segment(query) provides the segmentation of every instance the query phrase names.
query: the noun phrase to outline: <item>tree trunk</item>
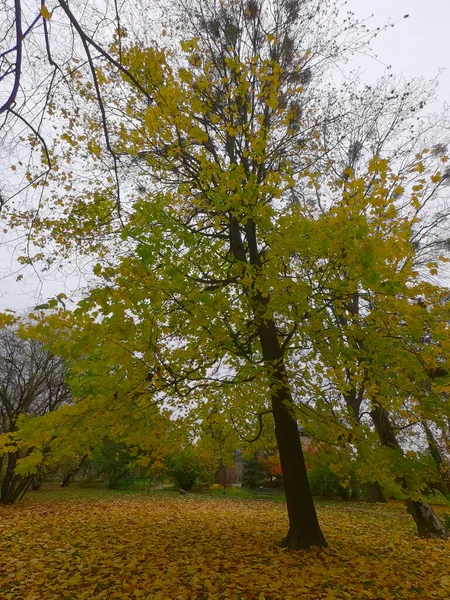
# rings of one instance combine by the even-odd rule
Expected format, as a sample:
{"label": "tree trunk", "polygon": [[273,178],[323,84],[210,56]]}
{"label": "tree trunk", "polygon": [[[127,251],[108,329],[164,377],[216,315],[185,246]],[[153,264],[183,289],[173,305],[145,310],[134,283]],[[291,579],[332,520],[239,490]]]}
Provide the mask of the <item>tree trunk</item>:
{"label": "tree trunk", "polygon": [[282,540],[281,545],[294,550],[309,549],[313,546],[327,547],[327,543],[321,531],[313,501],[308,479],[292,398],[281,350],[273,320],[269,320],[259,326],[259,337],[261,344],[264,361],[267,367],[271,383],[271,398],[275,429],[283,475],[289,521],[289,529],[286,537]]}
{"label": "tree trunk", "polygon": [[61,487],[64,488],[68,487],[72,482],[72,471],[68,471],[63,477],[60,484]]}
{"label": "tree trunk", "polygon": [[[289,521],[289,529],[287,535],[281,542],[282,546],[295,550],[302,549],[309,549],[313,546],[328,546],[321,531],[313,501],[306,469],[290,387],[274,320],[266,315],[270,301],[269,295],[264,296],[253,285],[247,292],[252,299],[254,321],[258,328],[258,335],[261,346],[263,358],[270,383],[271,402],[281,466],[283,475]],[[229,219],[230,249],[237,261],[246,264],[248,255],[250,264],[259,272],[261,268],[261,259],[258,248],[255,222],[250,219],[246,221],[245,226],[248,248],[244,246],[238,221],[232,214]]]}
{"label": "tree trunk", "polygon": [[41,487],[43,482],[40,478],[34,478],[30,484],[31,488],[33,491],[37,491],[40,490]]}
{"label": "tree trunk", "polygon": [[[358,391],[354,385],[348,392],[343,394],[344,399],[348,408],[350,409],[356,422],[360,424],[361,419],[360,410],[364,395],[364,387],[362,384]],[[381,487],[378,482],[375,481],[368,485],[368,494],[367,501],[370,503],[387,503]]]}
{"label": "tree trunk", "polygon": [[427,422],[424,419],[421,423],[424,429],[426,436],[430,453],[437,466],[441,480],[441,490],[445,493],[450,492],[450,469],[444,458],[434,435]]}
{"label": "tree trunk", "polygon": [[416,524],[419,536],[425,538],[430,538],[449,539],[450,533],[434,512],[429,505],[421,500],[412,500],[408,499],[406,502],[408,513],[412,515]]}
{"label": "tree trunk", "polygon": [[31,477],[23,477],[19,475],[14,475],[9,481],[9,485],[2,486],[0,498],[0,503],[5,505],[14,504],[17,499],[21,499],[25,494],[29,487],[31,483]]}
{"label": "tree trunk", "polygon": [[[22,500],[28,491],[30,487],[31,485],[32,487],[31,480],[27,480],[22,483],[24,483],[23,488],[20,494],[19,501]],[[34,489],[33,487],[32,489]]]}
{"label": "tree trunk", "polygon": [[380,485],[378,482],[372,482],[368,487],[368,494],[367,501],[370,503],[385,503],[387,502]]}
{"label": "tree trunk", "polygon": [[66,488],[73,482],[75,478],[79,473],[85,464],[89,456],[90,455],[86,454],[77,465],[68,471],[64,476],[60,484],[62,488]]}
{"label": "tree trunk", "polygon": [[1,487],[0,494],[0,504],[10,504],[14,503],[15,499],[13,496],[12,491],[14,480],[14,470],[17,462],[17,458],[16,453],[9,453],[7,456],[6,468]]}
{"label": "tree trunk", "polygon": [[[449,539],[449,533],[432,509],[428,504],[420,500],[415,501],[407,498],[406,503],[408,512],[412,515],[417,527],[418,535],[425,538],[432,538]],[[381,405],[375,405],[370,414],[382,445],[394,449],[400,449],[387,412]],[[399,482],[403,489],[407,492],[407,486],[405,481],[402,477]]]}
{"label": "tree trunk", "polygon": [[17,499],[21,499],[25,495],[33,480],[34,476],[32,475],[24,476],[15,474],[14,471],[19,457],[17,453],[8,453],[7,458],[6,469],[1,486],[0,493],[0,503],[5,505],[14,504]]}

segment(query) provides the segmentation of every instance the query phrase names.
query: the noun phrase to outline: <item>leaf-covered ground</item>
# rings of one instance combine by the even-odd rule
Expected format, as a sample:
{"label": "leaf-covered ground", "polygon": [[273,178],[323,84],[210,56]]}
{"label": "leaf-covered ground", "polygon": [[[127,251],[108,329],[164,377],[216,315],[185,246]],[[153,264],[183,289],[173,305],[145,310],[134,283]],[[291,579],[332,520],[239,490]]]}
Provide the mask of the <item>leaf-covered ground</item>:
{"label": "leaf-covered ground", "polygon": [[269,501],[230,500],[195,497],[173,497],[156,493],[148,497],[125,495],[99,499],[94,493],[90,499],[45,499],[38,502],[28,501],[16,506],[0,507],[0,596],[1,600],[124,599],[195,600],[218,599],[267,600],[374,599],[379,600],[450,599],[450,543],[420,540],[415,536],[413,523],[400,506],[371,508],[365,505],[331,505],[318,508],[320,520],[330,545],[329,549],[294,553],[280,550],[277,545],[287,526],[285,505]]}

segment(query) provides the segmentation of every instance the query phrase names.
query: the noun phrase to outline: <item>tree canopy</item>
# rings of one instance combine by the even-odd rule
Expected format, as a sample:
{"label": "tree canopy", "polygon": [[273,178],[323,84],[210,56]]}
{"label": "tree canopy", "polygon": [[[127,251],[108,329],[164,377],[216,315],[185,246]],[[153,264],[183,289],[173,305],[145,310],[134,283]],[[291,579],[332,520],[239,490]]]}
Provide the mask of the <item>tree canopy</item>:
{"label": "tree canopy", "polygon": [[[360,468],[367,483],[388,484],[405,499],[421,534],[446,538],[448,533],[421,497],[426,478],[399,437],[403,427],[429,421],[442,428],[448,427],[447,290],[426,280],[446,264],[445,246],[438,230],[448,217],[441,207],[449,172],[444,148],[415,148],[426,136],[412,134],[405,145],[389,137],[405,129],[401,119],[411,98],[407,86],[396,96],[392,115],[386,114],[389,98],[372,105],[367,117],[354,96],[344,93],[333,103],[317,80],[331,63],[328,52],[342,51],[339,32],[312,36],[333,2],[316,14],[317,1],[239,2],[186,4],[182,42],[176,50],[155,42],[144,44],[118,29],[102,66],[78,72],[73,85],[85,102],[75,114],[53,104],[52,109],[68,120],[49,154],[58,166],[49,179],[51,185],[40,212],[13,213],[13,224],[33,222],[32,243],[43,249],[50,238],[60,256],[70,256],[74,249],[94,260],[95,283],[73,311],[60,306],[63,296],[37,308],[36,325],[26,333],[46,341],[53,353],[67,360],[72,393],[79,403],[72,411],[93,420],[91,432],[124,418],[135,424],[144,413],[161,433],[148,443],[145,422],[124,432],[131,444],[159,447],[162,434],[180,424],[193,440],[211,414],[218,415],[244,438],[257,438],[272,416],[283,474],[290,528],[283,543],[292,549],[326,545],[314,510],[297,422]],[[84,184],[76,173],[81,163],[88,174]],[[375,98],[371,89],[364,98]]]}

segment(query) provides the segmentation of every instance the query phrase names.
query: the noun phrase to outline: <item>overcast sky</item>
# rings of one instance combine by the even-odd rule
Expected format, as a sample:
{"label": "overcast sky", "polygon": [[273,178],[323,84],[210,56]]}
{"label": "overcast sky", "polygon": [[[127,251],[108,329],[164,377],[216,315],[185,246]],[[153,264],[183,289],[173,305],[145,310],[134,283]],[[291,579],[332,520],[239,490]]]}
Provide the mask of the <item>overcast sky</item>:
{"label": "overcast sky", "polygon": [[[381,34],[372,44],[372,50],[377,59],[360,56],[355,59],[366,81],[372,81],[383,74],[387,66],[391,65],[393,74],[403,74],[407,77],[423,76],[433,78],[440,74],[439,100],[434,108],[438,110],[445,103],[450,101],[450,54],[448,46],[448,38],[450,23],[450,0],[368,0],[349,0],[348,6],[360,19],[375,14],[368,24],[370,28],[381,27],[389,21],[394,22],[409,13],[409,18],[401,21],[394,27]],[[39,285],[37,279],[24,271],[24,280],[16,282],[18,272],[14,260],[14,251],[2,252],[2,267],[0,271],[0,311],[9,308],[21,311],[32,308],[37,304],[61,292],[70,295],[80,284],[80,274],[75,271],[74,278],[66,277],[60,280],[44,278],[44,285]],[[8,275],[11,270],[14,274]]]}
{"label": "overcast sky", "polygon": [[358,16],[374,15],[370,22],[375,27],[381,26],[389,20],[393,23],[407,13],[409,17],[381,34],[372,44],[373,50],[379,60],[360,57],[359,59],[368,77],[382,75],[387,65],[392,65],[392,71],[396,74],[402,73],[407,77],[425,76],[433,79],[441,71],[439,97],[441,102],[450,102],[450,56],[448,40],[450,24],[450,0],[349,0],[348,6]]}

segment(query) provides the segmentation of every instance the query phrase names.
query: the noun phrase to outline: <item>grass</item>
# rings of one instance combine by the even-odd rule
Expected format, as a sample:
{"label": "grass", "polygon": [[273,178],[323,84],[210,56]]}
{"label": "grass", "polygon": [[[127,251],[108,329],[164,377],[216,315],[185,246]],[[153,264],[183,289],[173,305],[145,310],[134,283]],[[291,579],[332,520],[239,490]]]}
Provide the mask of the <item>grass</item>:
{"label": "grass", "polygon": [[414,524],[400,503],[372,506],[361,503],[319,503],[318,515],[330,548],[297,553],[281,550],[277,544],[288,528],[284,503],[230,495],[225,498],[216,493],[180,495],[174,491],[152,491],[148,496],[141,490],[110,490],[106,487],[51,489],[47,488],[32,493],[17,506],[0,507],[0,600],[83,600],[87,599],[204,600],[208,599],[257,600],[403,600],[450,598],[450,543],[437,540],[420,540],[415,534]]}
{"label": "grass", "polygon": [[[106,483],[96,482],[87,485],[76,482],[72,484],[67,488],[62,488],[56,481],[55,483],[44,483],[40,490],[29,493],[24,500],[26,502],[36,502],[42,500],[55,498],[60,499],[64,498],[71,499],[108,498],[128,496],[144,497],[156,493],[160,494],[162,493],[177,497],[181,494],[176,486],[164,486],[164,489],[148,487],[147,482],[139,482],[130,486],[118,489],[110,489]],[[241,499],[254,499],[254,495],[252,490],[238,487],[227,487],[225,496],[222,488],[200,488],[189,492],[189,496],[198,496],[216,498]],[[280,490],[276,490],[271,500],[285,503],[284,491]]]}

